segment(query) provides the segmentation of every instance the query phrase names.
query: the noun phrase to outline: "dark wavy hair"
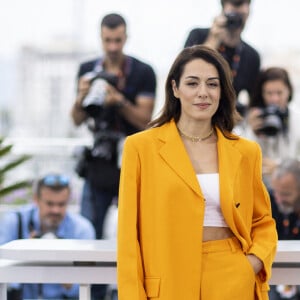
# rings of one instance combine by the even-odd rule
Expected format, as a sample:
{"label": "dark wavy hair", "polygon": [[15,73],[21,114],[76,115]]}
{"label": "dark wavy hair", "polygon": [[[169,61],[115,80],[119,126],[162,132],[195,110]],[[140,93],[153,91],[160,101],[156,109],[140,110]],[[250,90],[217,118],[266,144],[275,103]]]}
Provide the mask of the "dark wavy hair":
{"label": "dark wavy hair", "polygon": [[234,126],[241,118],[237,111],[235,106],[236,102],[236,94],[232,84],[232,78],[231,71],[227,62],[218,52],[208,47],[201,45],[195,45],[195,46],[184,48],[179,54],[172,65],[166,80],[165,87],[165,103],[159,117],[150,122],[148,126],[156,127],[160,126],[174,119],[177,123],[181,114],[181,103],[174,96],[172,85],[173,79],[178,87],[179,86],[180,80],[185,68],[186,64],[195,59],[202,59],[208,63],[214,65],[218,72],[220,78],[221,92],[221,96],[219,106],[215,114],[212,118],[212,125],[218,127],[226,137],[231,138],[231,132]]}
{"label": "dark wavy hair", "polygon": [[249,107],[264,107],[266,106],[265,101],[263,97],[263,87],[266,82],[271,81],[279,80],[283,82],[288,88],[290,93],[288,100],[289,103],[292,99],[293,95],[293,89],[288,73],[284,68],[276,67],[271,67],[261,71],[257,78],[254,90],[252,96],[250,100]]}

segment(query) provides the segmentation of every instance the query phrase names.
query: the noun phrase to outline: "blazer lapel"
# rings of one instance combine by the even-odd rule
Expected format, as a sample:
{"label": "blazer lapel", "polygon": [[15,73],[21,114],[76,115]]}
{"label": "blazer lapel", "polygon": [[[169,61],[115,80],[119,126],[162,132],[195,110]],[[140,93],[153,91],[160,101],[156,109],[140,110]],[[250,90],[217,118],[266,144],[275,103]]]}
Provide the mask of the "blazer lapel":
{"label": "blazer lapel", "polygon": [[183,143],[180,137],[174,121],[170,121],[170,122],[161,127],[160,130],[159,138],[164,144],[160,149],[159,153],[164,160],[169,166],[185,183],[191,187],[195,193],[202,197],[203,197],[202,193],[201,193],[199,184],[196,177],[195,172],[192,165],[185,148]]}
{"label": "blazer lapel", "polygon": [[[192,165],[185,148],[181,140],[174,121],[169,122],[160,128],[159,139],[164,143],[159,152],[161,156],[173,171],[185,181],[199,196],[203,197]],[[226,139],[217,127],[218,143],[218,150],[220,185],[220,189],[221,205],[223,198],[227,203],[229,201],[234,204],[234,196],[233,191],[235,175],[239,168],[241,161],[241,154],[234,146],[237,140],[230,140]],[[224,205],[224,209],[229,207],[228,205]]]}

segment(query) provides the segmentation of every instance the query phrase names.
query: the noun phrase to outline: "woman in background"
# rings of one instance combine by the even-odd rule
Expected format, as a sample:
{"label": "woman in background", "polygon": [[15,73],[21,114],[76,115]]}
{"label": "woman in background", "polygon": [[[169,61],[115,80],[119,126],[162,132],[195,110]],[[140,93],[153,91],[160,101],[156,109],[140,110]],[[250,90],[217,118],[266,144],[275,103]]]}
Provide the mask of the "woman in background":
{"label": "woman in background", "polygon": [[261,71],[257,81],[255,90],[250,102],[248,113],[246,120],[247,124],[246,137],[256,141],[261,145],[263,156],[263,172],[266,183],[269,184],[269,179],[272,172],[280,161],[286,158],[294,158],[299,155],[300,139],[300,132],[298,129],[298,121],[300,117],[300,111],[292,104],[293,94],[293,89],[289,75],[285,69],[278,67],[270,67]]}

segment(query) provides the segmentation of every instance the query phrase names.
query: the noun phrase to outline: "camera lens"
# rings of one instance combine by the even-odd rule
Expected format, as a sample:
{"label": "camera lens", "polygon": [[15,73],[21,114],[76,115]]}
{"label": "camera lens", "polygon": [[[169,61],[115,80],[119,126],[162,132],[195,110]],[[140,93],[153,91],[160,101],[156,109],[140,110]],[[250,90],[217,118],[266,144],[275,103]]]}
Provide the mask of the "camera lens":
{"label": "camera lens", "polygon": [[282,112],[277,106],[273,105],[268,105],[270,106],[265,107],[262,111],[261,117],[263,118],[263,125],[259,130],[258,128],[257,133],[260,133],[269,136],[276,136],[276,135],[284,130],[284,121],[286,113]]}
{"label": "camera lens", "polygon": [[243,25],[243,16],[241,14],[235,13],[229,13],[225,14],[225,16],[227,19],[226,26],[228,30],[235,30],[241,28]]}

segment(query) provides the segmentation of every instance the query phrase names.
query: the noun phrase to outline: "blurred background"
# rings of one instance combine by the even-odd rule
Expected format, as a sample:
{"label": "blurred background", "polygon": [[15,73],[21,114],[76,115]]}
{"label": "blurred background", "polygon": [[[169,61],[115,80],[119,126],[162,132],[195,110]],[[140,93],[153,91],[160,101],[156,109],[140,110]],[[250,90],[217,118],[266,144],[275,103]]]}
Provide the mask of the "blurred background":
{"label": "blurred background", "polygon": [[[101,48],[99,36],[99,22],[106,13],[117,12],[124,16],[128,24],[128,41],[125,48],[125,52],[151,64],[156,72],[158,79],[157,99],[154,115],[160,110],[163,101],[164,81],[171,63],[182,48],[190,30],[195,27],[209,27],[213,19],[221,11],[220,0],[187,0],[183,1],[165,0],[146,1],[142,0],[25,0],[0,0],[0,34],[1,38],[0,57],[0,136],[14,145],[12,155],[31,154],[32,158],[10,174],[8,180],[15,180],[19,177],[23,178],[34,179],[49,171],[63,172],[71,177],[74,186],[72,201],[76,204],[80,196],[82,182],[74,172],[74,153],[78,146],[92,144],[91,136],[84,126],[77,128],[73,127],[70,115],[70,109],[75,97],[76,73],[80,62],[101,54]],[[300,0],[252,0],[250,17],[242,38],[258,50],[262,59],[262,67],[279,66],[286,68],[290,73],[295,90],[294,101],[300,104],[299,94],[300,86],[300,41],[297,36],[300,20],[298,13],[300,6]],[[0,204],[4,205],[28,198],[27,192],[20,192],[0,200]]]}

